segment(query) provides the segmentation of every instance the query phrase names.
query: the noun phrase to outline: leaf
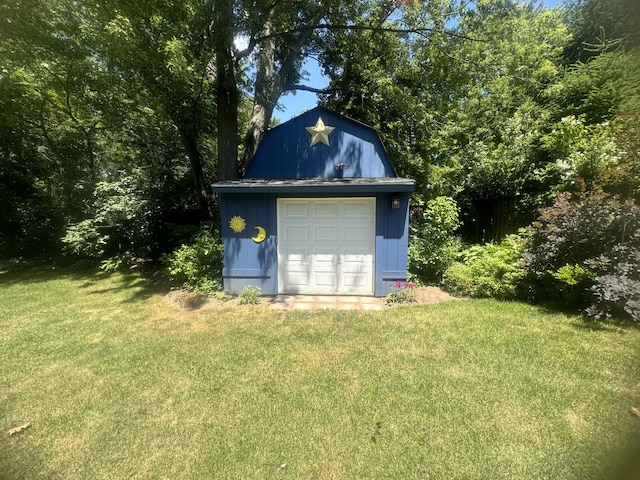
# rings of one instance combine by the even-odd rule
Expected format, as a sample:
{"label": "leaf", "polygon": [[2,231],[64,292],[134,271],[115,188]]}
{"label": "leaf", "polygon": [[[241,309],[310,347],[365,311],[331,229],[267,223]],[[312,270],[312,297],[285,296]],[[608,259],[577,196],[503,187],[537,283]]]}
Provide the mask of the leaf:
{"label": "leaf", "polygon": [[630,413],[635,416],[640,417],[640,408],[635,407],[631,407],[630,409]]}
{"label": "leaf", "polygon": [[23,431],[31,426],[31,422],[27,422],[19,426],[13,428],[8,431],[8,435],[10,436],[14,435]]}

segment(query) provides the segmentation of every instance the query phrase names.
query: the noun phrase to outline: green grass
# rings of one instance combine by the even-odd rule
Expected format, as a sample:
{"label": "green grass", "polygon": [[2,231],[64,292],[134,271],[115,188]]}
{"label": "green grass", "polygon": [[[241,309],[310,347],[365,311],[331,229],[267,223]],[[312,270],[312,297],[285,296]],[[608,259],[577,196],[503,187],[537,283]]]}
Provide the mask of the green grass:
{"label": "green grass", "polygon": [[[259,307],[187,310],[171,306],[136,276],[34,270],[0,275],[0,478],[118,479],[122,478],[219,479],[311,478],[334,479],[501,479],[543,479],[613,478],[627,448],[640,442],[640,419],[629,414],[630,406],[640,406],[640,329],[632,325],[606,324],[596,329],[578,318],[519,304],[490,301],[459,301],[421,307],[400,307],[381,312],[275,312]],[[33,426],[11,437],[8,430],[29,421]]]}

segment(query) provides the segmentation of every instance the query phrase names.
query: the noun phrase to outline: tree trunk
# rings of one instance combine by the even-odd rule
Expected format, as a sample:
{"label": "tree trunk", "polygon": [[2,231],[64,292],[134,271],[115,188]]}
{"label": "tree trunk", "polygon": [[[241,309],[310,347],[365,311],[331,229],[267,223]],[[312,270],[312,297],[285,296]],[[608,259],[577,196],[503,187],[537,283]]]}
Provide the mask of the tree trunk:
{"label": "tree trunk", "polygon": [[[247,133],[244,138],[243,149],[239,162],[241,173],[244,174],[249,162],[253,157],[268,127],[277,100],[281,94],[282,90],[277,91],[274,75],[275,55],[275,38],[271,37],[261,43],[259,49],[253,107]],[[271,19],[266,21],[261,36],[267,36],[271,34]],[[274,14],[272,9],[270,15]]]}
{"label": "tree trunk", "polygon": [[197,145],[197,139],[183,130],[179,130],[183,144],[185,148],[190,161],[191,173],[194,187],[198,202],[200,212],[205,218],[210,219],[215,218],[213,204],[212,191],[204,173],[202,157]]}
{"label": "tree trunk", "polygon": [[235,60],[233,50],[233,0],[219,0],[214,2],[215,15],[216,41],[215,49],[216,53],[216,78],[218,151],[218,181],[231,180],[238,178],[238,108],[240,96],[237,85]]}
{"label": "tree trunk", "polygon": [[[280,63],[280,67],[277,72],[275,68],[276,37],[269,37],[273,32],[271,19],[276,13],[273,7],[261,33],[261,37],[266,38],[260,45],[257,68],[254,100],[252,114],[243,143],[243,150],[239,160],[240,168],[243,174],[254,155],[267,129],[276,104],[285,89],[285,80],[291,76],[292,70],[298,66],[302,53],[302,49],[314,32],[312,27],[299,33],[295,42],[286,45],[286,52]],[[317,25],[322,17],[323,10],[319,9],[309,23],[311,27]]]}

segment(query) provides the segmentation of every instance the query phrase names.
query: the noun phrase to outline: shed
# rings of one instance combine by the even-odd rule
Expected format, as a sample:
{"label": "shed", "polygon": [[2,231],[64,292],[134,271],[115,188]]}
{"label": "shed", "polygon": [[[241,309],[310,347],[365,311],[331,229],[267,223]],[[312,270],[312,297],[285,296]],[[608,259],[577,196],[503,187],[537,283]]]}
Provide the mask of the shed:
{"label": "shed", "polygon": [[370,127],[322,107],[316,107],[268,131],[242,179],[215,183],[212,189],[219,194],[224,252],[223,279],[225,292],[238,295],[246,285],[259,286],[263,294],[364,295],[385,296],[396,282],[406,280],[407,265],[409,194],[416,188],[413,180],[398,177],[376,131]]}

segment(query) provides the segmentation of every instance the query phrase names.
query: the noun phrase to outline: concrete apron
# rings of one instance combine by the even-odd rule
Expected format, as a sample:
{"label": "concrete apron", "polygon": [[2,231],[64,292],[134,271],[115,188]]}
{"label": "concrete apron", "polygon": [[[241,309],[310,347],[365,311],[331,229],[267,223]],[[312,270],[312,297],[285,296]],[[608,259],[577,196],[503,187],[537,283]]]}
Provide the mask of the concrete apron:
{"label": "concrete apron", "polygon": [[326,296],[322,295],[318,296],[306,295],[278,295],[269,302],[269,308],[273,309],[286,310],[290,309],[295,310],[317,310],[322,309],[345,310],[382,310],[385,308],[384,299],[368,296]]}

